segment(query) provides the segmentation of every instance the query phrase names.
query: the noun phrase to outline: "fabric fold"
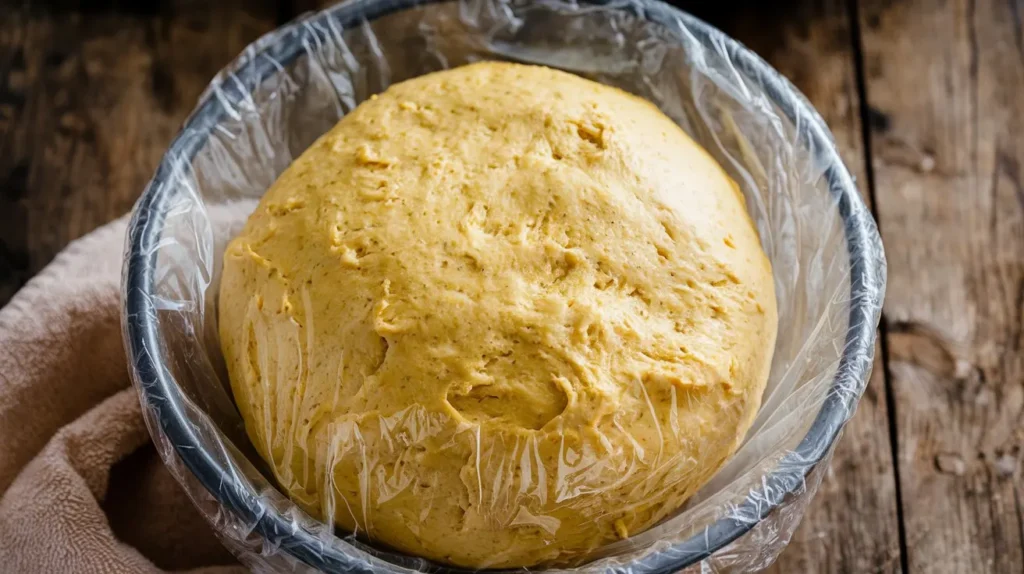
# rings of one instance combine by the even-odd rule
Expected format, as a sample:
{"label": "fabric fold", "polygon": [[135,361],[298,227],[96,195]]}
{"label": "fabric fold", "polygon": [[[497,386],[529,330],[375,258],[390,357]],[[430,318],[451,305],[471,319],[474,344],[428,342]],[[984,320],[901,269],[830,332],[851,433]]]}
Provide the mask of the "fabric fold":
{"label": "fabric fold", "polygon": [[179,571],[210,573],[244,571],[224,547],[162,463],[148,437],[136,392],[131,388],[121,339],[118,296],[122,246],[127,220],[122,218],[71,244],[0,311],[0,564],[10,572],[104,572],[121,573]]}

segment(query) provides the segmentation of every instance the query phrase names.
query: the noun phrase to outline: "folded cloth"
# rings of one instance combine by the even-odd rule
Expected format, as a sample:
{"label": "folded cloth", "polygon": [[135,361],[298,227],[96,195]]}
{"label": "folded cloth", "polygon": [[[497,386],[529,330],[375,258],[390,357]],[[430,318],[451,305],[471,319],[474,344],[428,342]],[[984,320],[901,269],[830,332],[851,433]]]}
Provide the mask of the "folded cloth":
{"label": "folded cloth", "polygon": [[95,572],[124,573],[168,571],[243,572],[164,466],[149,439],[135,391],[130,387],[119,322],[119,280],[126,221],[122,218],[73,243],[0,310],[0,566],[4,572]]}

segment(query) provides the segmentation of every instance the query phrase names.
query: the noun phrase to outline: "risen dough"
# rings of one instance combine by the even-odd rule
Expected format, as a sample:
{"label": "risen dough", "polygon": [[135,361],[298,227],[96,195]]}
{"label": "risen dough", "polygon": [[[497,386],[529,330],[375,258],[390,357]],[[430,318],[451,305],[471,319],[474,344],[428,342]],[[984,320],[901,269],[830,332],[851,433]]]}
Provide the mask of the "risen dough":
{"label": "risen dough", "polygon": [[767,377],[777,328],[771,270],[737,188],[711,157],[651,104],[618,90],[546,68],[484,62],[399,83],[355,109],[291,165],[263,198],[244,230],[227,248],[220,298],[220,333],[234,394],[249,435],[287,493],[310,513],[412,554],[468,567],[501,567],[572,561],[595,547],[644,530],[680,506],[736,449],[756,412]]}

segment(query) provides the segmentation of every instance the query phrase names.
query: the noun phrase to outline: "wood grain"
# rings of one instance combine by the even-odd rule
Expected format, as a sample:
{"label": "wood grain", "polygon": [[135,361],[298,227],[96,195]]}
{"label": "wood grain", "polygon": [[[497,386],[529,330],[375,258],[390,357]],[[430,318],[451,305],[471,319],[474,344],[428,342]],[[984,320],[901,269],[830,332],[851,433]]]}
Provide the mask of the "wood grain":
{"label": "wood grain", "polygon": [[30,3],[0,5],[4,17],[0,18],[0,305],[70,241],[127,212],[146,184],[168,144],[210,78],[254,38],[275,25],[276,7],[267,2],[230,2],[166,2],[158,12],[109,6],[105,3],[86,3],[71,9],[58,5]]}
{"label": "wood grain", "polygon": [[1024,436],[1024,359],[1022,327],[1024,308],[1024,194],[1020,169],[1024,156],[1024,47],[1020,22],[1021,3],[989,0],[922,0],[895,2],[870,0],[861,7],[868,102],[872,108],[871,135],[879,217],[889,260],[889,287],[885,308],[898,444],[898,461],[910,570],[924,572],[1020,572],[1024,563],[1019,469]]}
{"label": "wood grain", "polygon": [[[792,541],[772,568],[773,572],[897,572],[901,569],[897,499],[885,393],[885,374],[881,353],[876,351],[876,362],[870,382],[856,414],[846,428],[821,485]],[[855,60],[856,40],[847,3],[842,0],[802,0],[789,3],[747,3],[742,11],[734,10],[735,6],[712,7],[694,5],[694,12],[720,27],[756,51],[795,83],[823,116],[835,137],[845,162],[857,179],[861,193],[870,204]]]}

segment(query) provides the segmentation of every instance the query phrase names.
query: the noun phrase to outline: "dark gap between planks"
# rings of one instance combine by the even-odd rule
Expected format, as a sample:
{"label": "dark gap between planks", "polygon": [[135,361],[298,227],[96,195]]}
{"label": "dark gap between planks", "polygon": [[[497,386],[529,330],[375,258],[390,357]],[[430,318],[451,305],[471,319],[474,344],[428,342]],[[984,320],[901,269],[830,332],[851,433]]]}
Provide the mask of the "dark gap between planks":
{"label": "dark gap between planks", "polygon": [[[860,22],[860,7],[859,0],[847,0],[848,16],[850,24],[852,49],[855,68],[863,149],[864,165],[868,195],[871,201],[870,209],[881,232],[872,150],[872,131],[875,120],[868,100],[862,32]],[[883,310],[878,329],[878,336],[883,372],[884,394],[888,413],[889,437],[895,492],[901,571],[905,573],[909,572],[909,560],[898,452],[898,434],[895,393],[892,387],[892,377],[890,368],[887,321]]]}

